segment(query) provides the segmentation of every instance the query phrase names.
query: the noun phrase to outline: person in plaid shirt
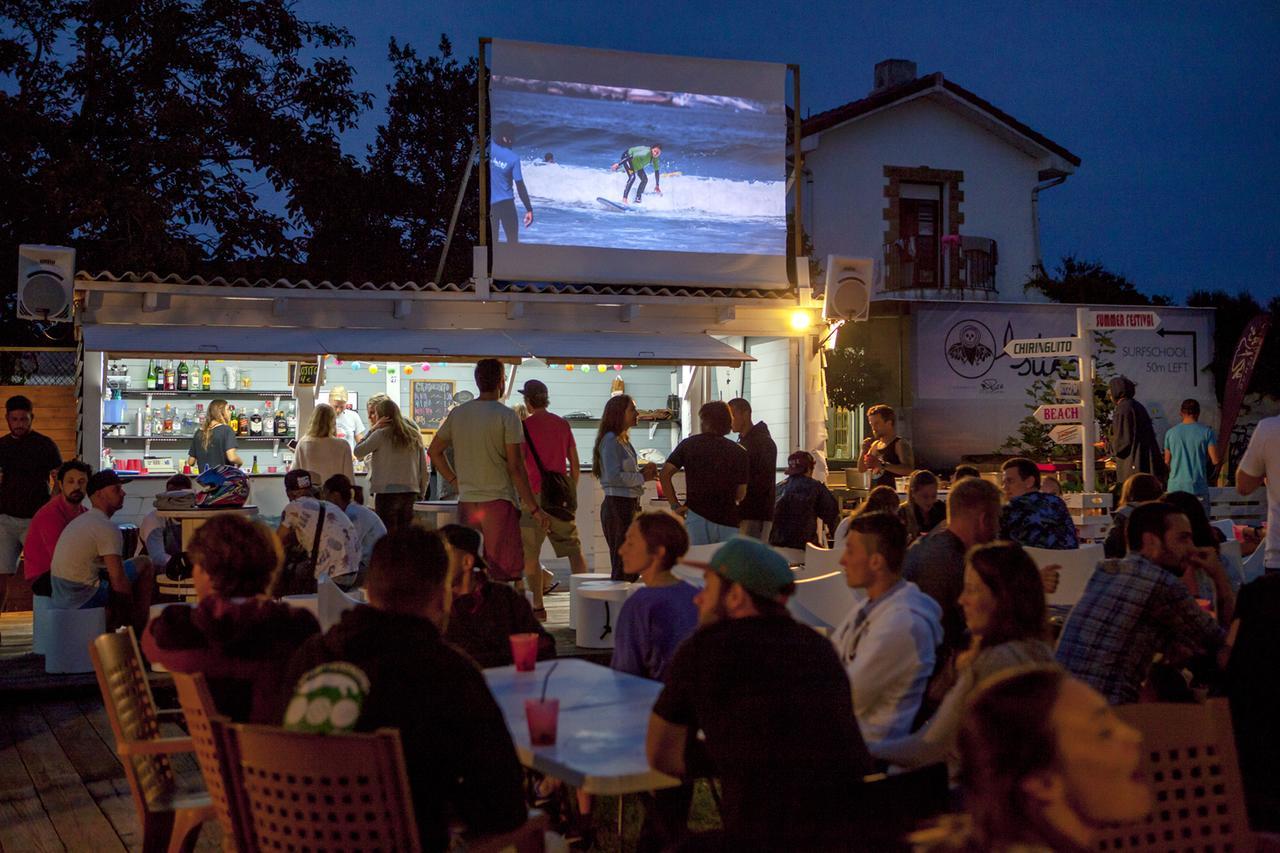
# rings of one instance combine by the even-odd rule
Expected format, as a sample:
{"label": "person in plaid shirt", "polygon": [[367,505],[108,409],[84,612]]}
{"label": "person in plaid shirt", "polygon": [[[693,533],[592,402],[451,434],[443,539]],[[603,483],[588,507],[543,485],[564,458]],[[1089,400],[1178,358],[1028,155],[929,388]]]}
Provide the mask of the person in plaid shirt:
{"label": "person in plaid shirt", "polygon": [[[1188,649],[1193,654],[1215,652],[1224,657],[1225,627],[1229,625],[1234,611],[1234,595],[1219,562],[1204,559],[1193,543],[1189,518],[1165,502],[1154,502],[1134,509],[1127,528],[1129,554],[1123,559],[1101,561],[1063,629],[1055,658],[1064,668],[1102,693],[1112,705],[1135,702],[1156,653],[1185,659]],[[1212,578],[1217,598],[1217,620],[1197,603],[1181,579],[1187,566],[1201,569]]]}

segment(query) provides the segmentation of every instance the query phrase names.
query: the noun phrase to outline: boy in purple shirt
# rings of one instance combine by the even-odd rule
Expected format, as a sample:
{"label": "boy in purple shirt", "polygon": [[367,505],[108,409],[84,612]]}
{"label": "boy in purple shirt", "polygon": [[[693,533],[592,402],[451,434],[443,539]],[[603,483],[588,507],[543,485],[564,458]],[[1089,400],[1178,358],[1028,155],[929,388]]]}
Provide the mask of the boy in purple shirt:
{"label": "boy in purple shirt", "polygon": [[615,628],[615,643],[612,665],[613,669],[662,682],[677,646],[697,628],[698,614],[694,600],[698,590],[675,577],[670,570],[689,548],[689,538],[682,521],[671,512],[655,511],[642,514],[631,524],[619,549],[625,573],[639,575],[644,587],[630,596],[620,611]]}

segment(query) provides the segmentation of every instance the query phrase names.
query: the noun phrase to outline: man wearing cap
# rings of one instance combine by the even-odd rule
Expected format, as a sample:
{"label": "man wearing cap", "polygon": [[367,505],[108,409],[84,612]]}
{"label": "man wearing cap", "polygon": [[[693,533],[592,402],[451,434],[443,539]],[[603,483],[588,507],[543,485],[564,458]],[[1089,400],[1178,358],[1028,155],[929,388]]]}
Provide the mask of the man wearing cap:
{"label": "man wearing cap", "polygon": [[17,564],[32,517],[50,498],[50,478],[63,462],[57,446],[50,438],[32,429],[34,415],[31,400],[22,395],[16,395],[7,399],[5,407],[9,434],[0,438],[0,603],[4,599],[9,576],[16,573]]}
{"label": "man wearing cap", "polygon": [[679,647],[650,718],[646,747],[652,767],[679,778],[691,777],[685,750],[697,756],[699,730],[705,735],[705,753],[722,784],[723,849],[796,850],[848,849],[848,824],[862,777],[874,769],[854,718],[849,682],[829,641],[791,618],[784,603],[795,587],[787,560],[765,544],[740,536],[719,547],[704,571],[705,588],[696,597],[701,627]]}
{"label": "man wearing cap", "polygon": [[[776,502],[773,525],[769,539],[770,545],[803,550],[808,542],[825,548],[825,537],[835,530],[839,522],[839,504],[825,484],[812,477],[816,461],[810,453],[800,450],[789,454],[785,480],[776,486]],[[816,523],[819,519],[825,524],[827,534],[819,536]]]}
{"label": "man wearing cap", "polygon": [[131,624],[139,634],[147,623],[154,582],[152,564],[147,557],[123,558],[124,543],[121,531],[110,519],[124,505],[124,483],[114,471],[109,469],[95,473],[89,478],[86,489],[91,507],[66,525],[57,541],[51,562],[51,604],[54,608],[73,609],[108,608],[108,625]]}
{"label": "man wearing cap", "polygon": [[[309,558],[314,552],[315,560],[312,569],[317,580],[326,575],[343,590],[353,589],[358,579],[361,558],[360,541],[353,524],[341,508],[332,503],[319,499],[319,483],[314,483],[310,471],[294,468],[285,475],[284,485],[289,502],[284,508],[277,534],[284,548],[296,547]],[[320,521],[323,512],[323,527]]]}
{"label": "man wearing cap", "polygon": [[[580,468],[579,457],[571,427],[565,419],[550,412],[548,388],[543,382],[531,378],[521,389],[529,414],[522,422],[525,439],[525,464],[530,486],[550,525],[545,529],[528,513],[522,513],[521,532],[524,560],[524,576],[533,597],[534,612],[541,621],[546,619],[543,603],[543,573],[539,559],[544,541],[549,538],[557,558],[568,558],[572,574],[585,573],[588,569],[583,555],[575,519]],[[566,505],[553,505],[548,501],[561,493],[572,500]]]}
{"label": "man wearing cap", "polygon": [[[519,416],[501,401],[506,381],[503,365],[494,358],[477,361],[474,374],[479,396],[452,409],[431,441],[429,452],[432,465],[444,480],[458,488],[460,517],[463,524],[479,530],[483,538],[485,561],[494,580],[502,582],[518,581],[523,575],[524,558],[520,527],[521,508],[538,525],[548,528],[551,519],[539,506],[530,485],[524,458],[524,434]],[[454,458],[451,462],[445,453],[453,447]]]}
{"label": "man wearing cap", "polygon": [[533,633],[538,635],[538,660],[556,657],[555,640],[542,627],[524,596],[507,585],[490,582],[483,557],[481,536],[475,529],[451,523],[440,530],[449,554],[449,575],[451,591],[451,603],[445,639],[468,654],[483,668],[513,664],[510,638],[512,634]]}

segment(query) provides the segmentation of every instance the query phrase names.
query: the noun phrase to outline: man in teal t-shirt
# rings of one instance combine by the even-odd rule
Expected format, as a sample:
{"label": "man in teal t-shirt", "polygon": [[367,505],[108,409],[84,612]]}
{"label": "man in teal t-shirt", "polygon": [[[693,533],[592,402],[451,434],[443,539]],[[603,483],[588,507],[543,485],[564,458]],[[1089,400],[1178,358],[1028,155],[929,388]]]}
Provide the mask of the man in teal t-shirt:
{"label": "man in teal t-shirt", "polygon": [[1209,470],[1220,462],[1214,430],[1199,423],[1200,405],[1195,399],[1185,399],[1181,406],[1182,423],[1167,430],[1164,437],[1164,459],[1169,468],[1168,491],[1185,491],[1207,500],[1209,493]]}
{"label": "man in teal t-shirt", "polygon": [[611,171],[615,171],[622,165],[628,176],[622,199],[625,204],[628,200],[628,195],[635,180],[639,177],[639,182],[634,199],[634,203],[640,203],[647,184],[647,174],[644,168],[652,163],[654,174],[654,192],[661,196],[660,181],[660,164],[661,146],[656,143],[650,146],[644,145],[632,147],[624,151],[619,161],[611,165]]}

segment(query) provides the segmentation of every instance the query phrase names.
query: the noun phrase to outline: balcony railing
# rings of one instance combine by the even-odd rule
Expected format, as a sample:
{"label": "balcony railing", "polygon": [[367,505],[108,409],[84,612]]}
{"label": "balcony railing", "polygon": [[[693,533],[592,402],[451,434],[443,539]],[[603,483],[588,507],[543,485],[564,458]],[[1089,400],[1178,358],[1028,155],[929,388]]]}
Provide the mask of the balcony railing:
{"label": "balcony railing", "polygon": [[[942,265],[938,282],[932,283],[916,281],[916,256],[905,241],[884,244],[884,277],[883,290],[887,292],[910,290],[973,290],[996,293],[996,268],[998,261],[997,241],[990,238],[953,235],[950,239],[944,236],[940,246]],[[953,280],[952,270],[956,270],[958,282]]]}

